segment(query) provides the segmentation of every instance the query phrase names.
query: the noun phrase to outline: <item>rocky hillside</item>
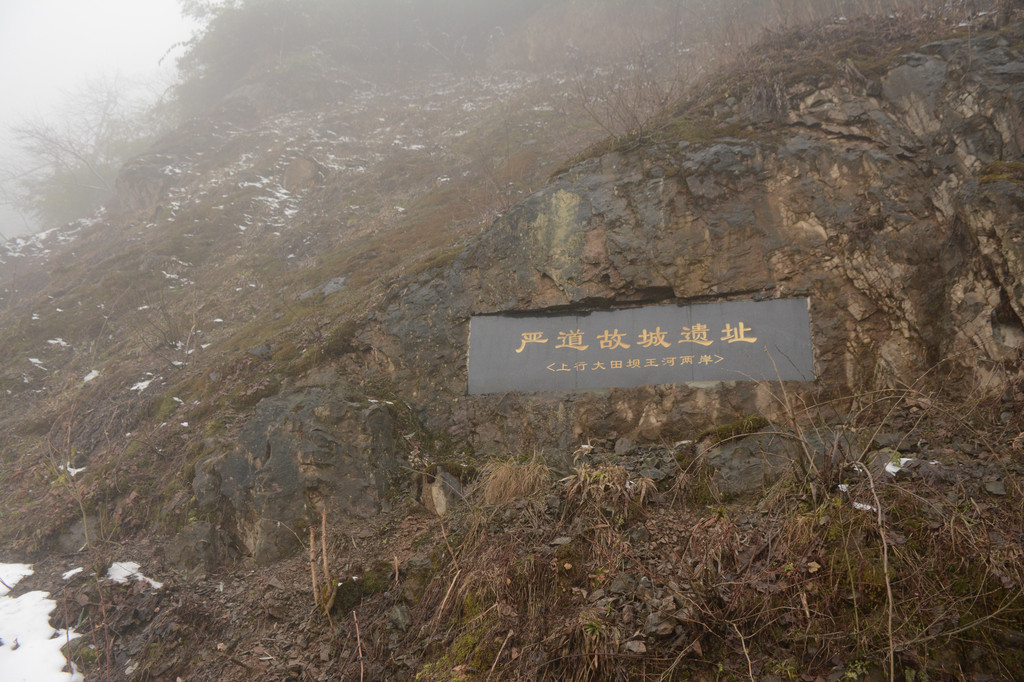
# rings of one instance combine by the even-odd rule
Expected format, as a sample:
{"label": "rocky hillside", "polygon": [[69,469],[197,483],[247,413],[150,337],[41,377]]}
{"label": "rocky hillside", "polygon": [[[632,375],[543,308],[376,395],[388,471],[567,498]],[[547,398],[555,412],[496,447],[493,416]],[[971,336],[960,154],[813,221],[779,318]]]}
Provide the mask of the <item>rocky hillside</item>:
{"label": "rocky hillside", "polygon": [[[68,653],[91,679],[864,679],[1012,679],[1020,675],[1022,595],[1024,263],[1024,25],[1013,2],[961,23],[942,16],[841,19],[769,34],[738,62],[695,81],[659,115],[605,136],[622,118],[613,98],[600,113],[588,93],[611,72],[530,66],[551,45],[552,8],[516,19],[516,32],[479,49],[477,69],[445,56],[447,66],[386,74],[318,48],[255,62],[203,110],[121,171],[116,199],[92,218],[0,247],[0,436],[3,557],[35,560],[38,573],[18,586],[64,594],[63,620],[85,634]],[[646,304],[798,298],[809,298],[815,382],[745,381],[564,392],[467,395],[468,320],[477,314],[609,310]],[[112,560],[135,559],[165,587],[116,585],[101,579]],[[651,50],[650,75],[688,63],[685,51]],[[79,564],[89,569],[66,583],[59,576]]]}

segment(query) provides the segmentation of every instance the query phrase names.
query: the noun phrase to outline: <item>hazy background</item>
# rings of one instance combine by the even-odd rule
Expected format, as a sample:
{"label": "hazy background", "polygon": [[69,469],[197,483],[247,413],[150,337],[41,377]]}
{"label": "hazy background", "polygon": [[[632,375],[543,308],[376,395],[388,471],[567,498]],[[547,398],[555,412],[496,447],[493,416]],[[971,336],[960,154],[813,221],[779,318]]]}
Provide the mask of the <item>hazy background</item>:
{"label": "hazy background", "polygon": [[[195,23],[181,16],[178,0],[0,0],[0,160],[1,180],[9,177],[21,159],[13,139],[11,126],[42,121],[51,124],[76,115],[72,102],[94,83],[114,83],[137,96],[149,97],[170,85],[176,59],[183,51],[178,45],[191,37]],[[25,218],[6,205],[0,205],[0,237],[10,237],[51,226],[27,224]]]}

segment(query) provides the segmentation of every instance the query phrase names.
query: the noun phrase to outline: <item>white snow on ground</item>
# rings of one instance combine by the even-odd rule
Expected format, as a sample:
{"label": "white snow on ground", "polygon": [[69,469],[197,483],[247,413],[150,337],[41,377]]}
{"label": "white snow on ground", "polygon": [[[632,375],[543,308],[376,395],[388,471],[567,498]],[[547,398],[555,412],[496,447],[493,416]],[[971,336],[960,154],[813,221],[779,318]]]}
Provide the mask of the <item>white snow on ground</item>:
{"label": "white snow on ground", "polygon": [[890,474],[895,476],[905,465],[913,460],[913,458],[899,458],[899,462],[898,464],[894,461],[886,464],[885,469]]}
{"label": "white snow on ground", "polygon": [[151,383],[159,378],[159,377],[141,381],[133,385],[129,390],[138,391],[144,391]]}
{"label": "white snow on ground", "polygon": [[83,383],[87,383],[98,377],[100,373],[96,370],[91,370],[83,379]]}
{"label": "white snow on ground", "polygon": [[[84,677],[72,668],[72,672],[62,672],[67,662],[60,650],[69,640],[80,636],[72,630],[55,630],[49,624],[49,615],[57,605],[46,592],[36,591],[28,592],[17,598],[7,596],[8,590],[0,584],[0,676],[6,682],[84,682]],[[0,564],[0,578],[12,588],[24,577],[32,573],[31,567],[23,564]]]}
{"label": "white snow on ground", "polygon": [[80,472],[84,471],[85,467],[80,467],[78,468],[72,467],[69,462],[68,464],[61,464],[58,468],[67,472],[73,478]]}
{"label": "white snow on ground", "polygon": [[76,567],[78,568],[71,569],[63,574],[62,575],[62,580],[67,580],[75,575],[83,571],[85,569],[82,567]]}
{"label": "white snow on ground", "polygon": [[106,577],[120,583],[126,583],[131,580],[148,582],[154,589],[162,589],[163,583],[150,579],[139,572],[140,566],[134,562],[114,562],[108,570]]}
{"label": "white snow on ground", "polygon": [[[0,564],[0,579],[10,587],[14,587],[22,578],[33,574],[31,566],[24,564]],[[0,596],[5,596],[8,592],[7,588],[0,585]]]}

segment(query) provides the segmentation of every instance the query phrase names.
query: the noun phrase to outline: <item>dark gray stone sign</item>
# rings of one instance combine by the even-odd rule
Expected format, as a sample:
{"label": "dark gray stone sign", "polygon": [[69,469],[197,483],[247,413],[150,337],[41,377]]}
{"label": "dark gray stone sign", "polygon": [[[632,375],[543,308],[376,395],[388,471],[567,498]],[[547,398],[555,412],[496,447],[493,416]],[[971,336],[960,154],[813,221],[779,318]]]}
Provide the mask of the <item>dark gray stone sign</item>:
{"label": "dark gray stone sign", "polygon": [[808,298],[759,301],[731,301],[692,305],[663,305],[614,310],[544,315],[475,315],[470,322],[468,388],[470,394],[522,391],[566,390],[636,386],[650,384],[739,381],[814,380]]}

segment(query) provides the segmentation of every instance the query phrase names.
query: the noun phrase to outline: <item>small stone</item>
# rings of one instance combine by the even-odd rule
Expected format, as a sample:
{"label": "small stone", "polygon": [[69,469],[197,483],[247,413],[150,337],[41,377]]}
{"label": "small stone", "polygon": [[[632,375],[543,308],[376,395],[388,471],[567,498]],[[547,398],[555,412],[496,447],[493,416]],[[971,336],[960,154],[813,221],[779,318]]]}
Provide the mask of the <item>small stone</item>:
{"label": "small stone", "polygon": [[620,574],[615,577],[608,586],[608,592],[612,594],[624,594],[632,591],[636,581],[629,574]]}
{"label": "small stone", "polygon": [[631,440],[627,438],[621,438],[616,441],[614,448],[614,452],[616,456],[623,456],[634,452],[636,448],[636,444]]}
{"label": "small stone", "polygon": [[624,647],[627,652],[638,654],[642,654],[646,653],[647,649],[645,644],[641,641],[637,640],[632,640],[625,643]]}
{"label": "small stone", "polygon": [[406,606],[401,604],[393,607],[388,613],[388,617],[391,624],[395,627],[404,632],[411,626],[412,622],[410,609]]}
{"label": "small stone", "polygon": [[663,480],[667,475],[660,469],[651,467],[653,468],[646,468],[641,471],[641,476],[648,478],[656,482]]}
{"label": "small stone", "polygon": [[630,531],[629,535],[631,543],[637,544],[645,542],[649,540],[650,534],[646,527],[642,526],[638,526]]}
{"label": "small stone", "polygon": [[1006,495],[1005,483],[1001,480],[996,480],[994,481],[989,481],[985,483],[985,490],[993,495],[1000,496]]}
{"label": "small stone", "polygon": [[656,612],[652,612],[646,619],[643,631],[645,635],[659,637],[665,637],[671,635],[674,631],[676,622],[673,618],[665,616]]}

